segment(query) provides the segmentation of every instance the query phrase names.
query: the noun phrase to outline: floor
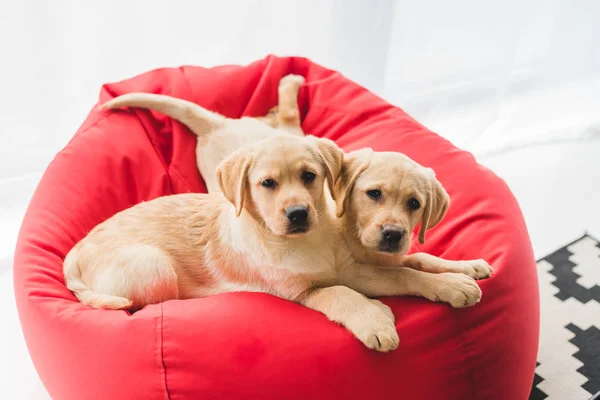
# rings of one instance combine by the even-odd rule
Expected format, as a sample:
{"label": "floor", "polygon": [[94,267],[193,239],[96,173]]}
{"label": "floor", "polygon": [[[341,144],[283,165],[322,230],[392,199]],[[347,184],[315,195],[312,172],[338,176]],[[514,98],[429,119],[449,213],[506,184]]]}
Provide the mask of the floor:
{"label": "floor", "polygon": [[[490,168],[507,181],[521,205],[530,233],[536,257],[540,258],[580,236],[585,232],[600,240],[600,214],[598,210],[600,203],[600,140],[589,139],[584,141],[557,143],[544,146],[530,147],[480,158],[480,162]],[[10,255],[12,250],[7,251],[0,247],[0,309],[4,310],[4,320],[9,322],[2,330],[0,344],[0,386],[3,398],[30,400],[49,399],[42,386],[29,358],[20,329],[13,299],[12,278]],[[9,221],[9,225],[2,239],[7,249],[13,249],[18,227],[24,212],[24,208],[13,208],[0,217],[2,221]]]}
{"label": "floor", "polygon": [[538,262],[538,270],[541,306],[540,341],[534,387],[528,400],[551,400],[555,399],[588,400],[596,393],[600,393],[600,305],[600,294],[597,289],[600,285],[600,242],[586,235],[576,241],[551,253]]}

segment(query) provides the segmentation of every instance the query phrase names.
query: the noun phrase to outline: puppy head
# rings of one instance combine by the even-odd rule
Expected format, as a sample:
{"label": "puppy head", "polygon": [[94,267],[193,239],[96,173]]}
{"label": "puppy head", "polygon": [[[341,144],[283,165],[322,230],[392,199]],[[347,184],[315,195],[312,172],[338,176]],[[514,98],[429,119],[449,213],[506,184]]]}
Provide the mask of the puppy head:
{"label": "puppy head", "polygon": [[403,254],[410,248],[411,234],[420,221],[419,241],[423,244],[425,240],[425,232],[440,223],[449,205],[449,196],[435,176],[433,170],[421,166],[403,154],[391,152],[375,152],[370,149],[364,149],[348,153],[344,158],[340,177],[335,187],[337,217],[345,215],[349,225],[344,228],[354,230],[363,246],[381,253]]}
{"label": "puppy head", "polygon": [[287,135],[272,137],[241,148],[221,162],[217,168],[217,179],[224,195],[234,206],[238,217],[244,208],[260,223],[264,224],[273,234],[281,236],[301,235],[310,231],[319,222],[319,216],[326,212],[324,184],[327,183],[332,193],[334,183],[340,174],[343,153],[332,141],[313,137],[296,137]]}

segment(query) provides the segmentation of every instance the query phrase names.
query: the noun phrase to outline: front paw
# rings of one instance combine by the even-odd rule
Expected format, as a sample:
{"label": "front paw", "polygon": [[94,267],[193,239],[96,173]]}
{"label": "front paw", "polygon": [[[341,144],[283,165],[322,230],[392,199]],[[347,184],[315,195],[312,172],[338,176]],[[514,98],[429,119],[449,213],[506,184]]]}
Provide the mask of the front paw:
{"label": "front paw", "polygon": [[469,260],[461,261],[462,268],[460,272],[476,280],[488,278],[493,275],[493,269],[485,260],[481,259],[475,260]]}
{"label": "front paw", "polygon": [[481,290],[473,278],[463,274],[451,273],[443,273],[438,275],[439,282],[434,289],[434,292],[431,297],[427,296],[432,300],[445,302],[449,304],[454,308],[461,308],[471,306],[479,302],[481,298],[482,294]]}
{"label": "front paw", "polygon": [[388,307],[376,300],[371,300],[372,306],[367,313],[361,315],[357,315],[353,322],[346,326],[362,343],[370,349],[382,352],[386,352],[397,349],[399,342],[399,337],[394,323],[393,314]]}

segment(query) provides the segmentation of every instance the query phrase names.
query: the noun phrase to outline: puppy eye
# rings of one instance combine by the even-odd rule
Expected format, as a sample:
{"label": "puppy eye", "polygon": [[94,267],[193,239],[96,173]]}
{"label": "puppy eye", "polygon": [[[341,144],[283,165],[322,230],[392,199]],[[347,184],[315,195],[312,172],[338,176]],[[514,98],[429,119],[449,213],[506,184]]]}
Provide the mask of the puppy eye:
{"label": "puppy eye", "polygon": [[272,179],[266,179],[261,182],[261,186],[265,187],[266,188],[273,188],[275,185],[275,181]]}
{"label": "puppy eye", "polygon": [[302,180],[306,183],[311,183],[315,180],[316,176],[316,174],[312,172],[307,171],[303,171],[301,176]]}
{"label": "puppy eye", "polygon": [[368,197],[374,200],[379,200],[381,197],[381,190],[375,189],[371,190],[368,190],[366,193]]}
{"label": "puppy eye", "polygon": [[410,209],[415,210],[419,209],[421,205],[419,201],[415,198],[411,198],[408,202],[408,205]]}

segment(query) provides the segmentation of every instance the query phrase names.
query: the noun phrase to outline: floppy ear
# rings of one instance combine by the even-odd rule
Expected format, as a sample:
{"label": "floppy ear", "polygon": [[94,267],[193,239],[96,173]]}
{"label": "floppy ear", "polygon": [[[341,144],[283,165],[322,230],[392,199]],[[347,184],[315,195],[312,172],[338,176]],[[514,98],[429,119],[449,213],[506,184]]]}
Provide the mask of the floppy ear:
{"label": "floppy ear", "polygon": [[236,151],[219,163],[216,170],[217,180],[224,196],[235,206],[236,216],[239,216],[244,206],[244,201],[246,196],[248,172],[253,161],[253,154],[246,149],[241,149]]}
{"label": "floppy ear", "polygon": [[450,199],[448,194],[439,181],[434,177],[436,176],[431,169],[432,175],[429,180],[429,186],[426,200],[426,204],[423,213],[419,235],[419,242],[424,245],[426,231],[436,226],[443,218],[450,204]]}
{"label": "floppy ear", "polygon": [[357,179],[370,165],[370,155],[373,153],[371,149],[366,148],[344,155],[340,174],[338,179],[335,183],[332,194],[336,204],[336,216],[339,218],[344,215],[351,192]]}
{"label": "floppy ear", "polygon": [[344,155],[343,151],[331,140],[319,138],[317,141],[317,146],[324,163],[327,183],[331,194],[334,200],[335,200],[334,186],[340,175],[342,167],[342,163]]}

